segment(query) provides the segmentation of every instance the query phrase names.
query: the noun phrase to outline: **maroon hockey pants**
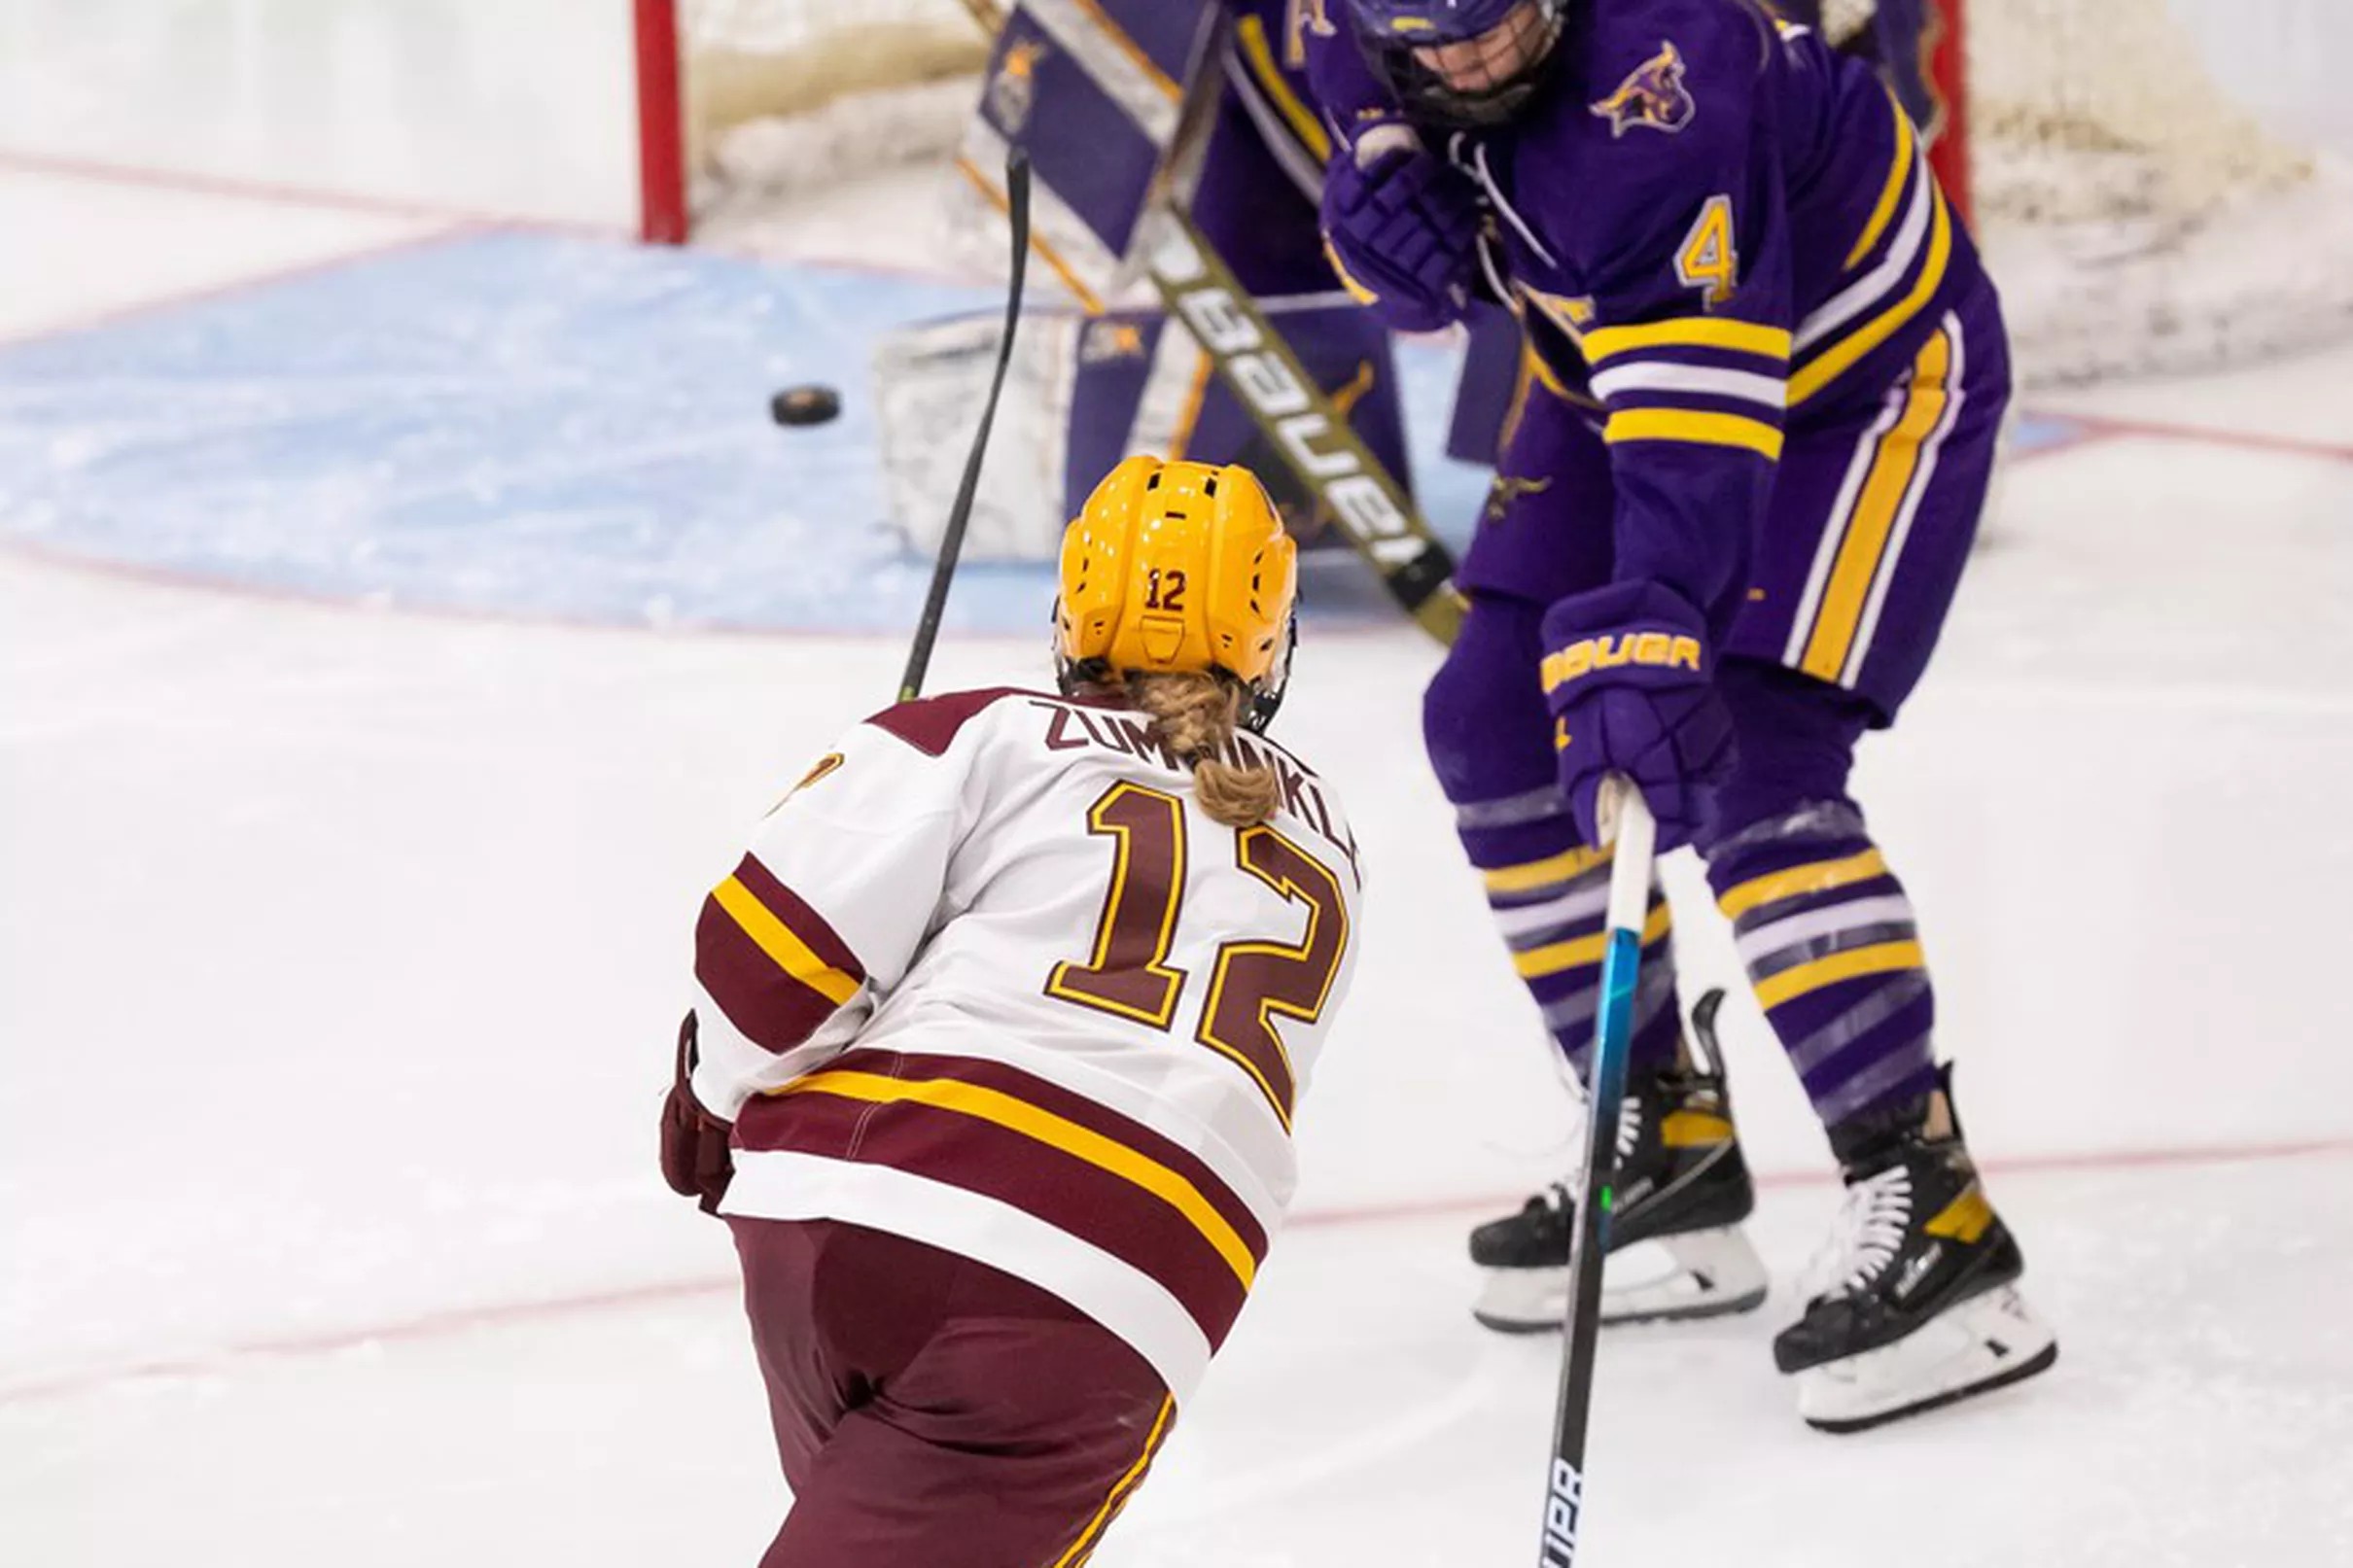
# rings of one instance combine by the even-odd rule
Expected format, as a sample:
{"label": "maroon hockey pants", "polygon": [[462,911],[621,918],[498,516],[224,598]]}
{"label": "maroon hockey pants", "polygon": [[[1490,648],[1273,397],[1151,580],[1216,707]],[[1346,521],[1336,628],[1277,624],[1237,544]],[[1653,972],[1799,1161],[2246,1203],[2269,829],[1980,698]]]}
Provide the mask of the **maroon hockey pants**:
{"label": "maroon hockey pants", "polygon": [[1126,1343],[1054,1296],[994,1269],[916,1241],[846,1223],[731,1218],[744,1275],[747,1308],[792,1505],[760,1568],[1072,1568],[1085,1561],[1144,1473],[1173,1422],[1173,1404],[1154,1371]]}

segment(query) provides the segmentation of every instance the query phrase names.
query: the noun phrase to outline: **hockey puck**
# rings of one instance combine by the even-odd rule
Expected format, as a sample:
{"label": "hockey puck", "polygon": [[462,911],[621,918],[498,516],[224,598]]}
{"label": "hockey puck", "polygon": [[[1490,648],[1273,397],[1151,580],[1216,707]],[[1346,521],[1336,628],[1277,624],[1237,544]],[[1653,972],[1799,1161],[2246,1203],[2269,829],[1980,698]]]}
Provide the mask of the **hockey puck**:
{"label": "hockey puck", "polygon": [[804,427],[825,424],[836,418],[841,410],[840,395],[836,389],[823,384],[806,384],[778,391],[771,399],[770,409],[773,420],[780,426]]}

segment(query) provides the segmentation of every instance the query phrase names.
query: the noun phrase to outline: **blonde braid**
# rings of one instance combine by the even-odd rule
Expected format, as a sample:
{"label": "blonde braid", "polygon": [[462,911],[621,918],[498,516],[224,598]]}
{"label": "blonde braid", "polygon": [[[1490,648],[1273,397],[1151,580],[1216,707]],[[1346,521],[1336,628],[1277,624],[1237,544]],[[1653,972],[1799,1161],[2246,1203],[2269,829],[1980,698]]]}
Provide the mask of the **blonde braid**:
{"label": "blonde braid", "polygon": [[1151,718],[1154,737],[1194,772],[1196,799],[1213,820],[1235,827],[1254,826],[1268,820],[1282,801],[1281,782],[1273,770],[1262,763],[1238,765],[1224,759],[1232,750],[1246,690],[1239,682],[1204,671],[1170,674],[1133,674],[1123,682],[1133,702]]}

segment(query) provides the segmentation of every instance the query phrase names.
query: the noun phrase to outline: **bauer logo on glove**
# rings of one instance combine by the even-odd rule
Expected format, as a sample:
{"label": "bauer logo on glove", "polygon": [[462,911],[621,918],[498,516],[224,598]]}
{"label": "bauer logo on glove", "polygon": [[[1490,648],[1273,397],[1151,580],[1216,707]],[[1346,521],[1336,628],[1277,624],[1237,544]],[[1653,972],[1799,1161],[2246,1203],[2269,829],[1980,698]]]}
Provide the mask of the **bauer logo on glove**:
{"label": "bauer logo on glove", "polygon": [[1557,601],[1545,615],[1542,682],[1555,722],[1558,774],[1588,844],[1603,843],[1598,804],[1603,778],[1623,773],[1639,789],[1657,820],[1661,850],[1690,842],[1701,824],[1708,789],[1730,769],[1733,743],[1729,716],[1715,691],[1704,620],[1695,607],[1661,583],[1627,581]]}
{"label": "bauer logo on glove", "polygon": [[1702,646],[1696,638],[1652,631],[1585,639],[1545,656],[1542,662],[1542,682],[1547,694],[1592,673],[1632,664],[1702,673]]}

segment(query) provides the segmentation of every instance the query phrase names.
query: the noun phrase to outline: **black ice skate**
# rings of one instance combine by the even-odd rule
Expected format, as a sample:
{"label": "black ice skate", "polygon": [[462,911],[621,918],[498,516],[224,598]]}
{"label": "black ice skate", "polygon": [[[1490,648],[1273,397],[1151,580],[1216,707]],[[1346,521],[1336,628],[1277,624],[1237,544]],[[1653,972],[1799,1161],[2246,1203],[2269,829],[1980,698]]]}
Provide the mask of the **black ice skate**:
{"label": "black ice skate", "polygon": [[[1713,991],[1700,1001],[1693,1020],[1703,1063],[1683,1063],[1628,1084],[1617,1141],[1617,1183],[1600,1311],[1603,1323],[1706,1317],[1751,1310],[1766,1299],[1769,1282],[1761,1262],[1738,1228],[1754,1207],[1754,1190],[1738,1143],[1713,1022],[1723,993]],[[1489,1328],[1512,1334],[1559,1330],[1564,1319],[1574,1203],[1567,1185],[1556,1184],[1511,1216],[1481,1226],[1470,1237],[1471,1259],[1487,1272],[1474,1316]]]}
{"label": "black ice skate", "polygon": [[2019,1245],[1986,1200],[1951,1109],[1949,1066],[1943,1090],[1843,1132],[1836,1141],[1848,1191],[1831,1244],[1808,1272],[1809,1299],[1803,1316],[1774,1340],[1776,1365],[1799,1379],[1799,1413],[1816,1429],[1841,1433],[1859,1431],[2024,1379],[2051,1367],[2056,1358],[2055,1336],[2029,1311],[2014,1287],[2024,1267]]}

